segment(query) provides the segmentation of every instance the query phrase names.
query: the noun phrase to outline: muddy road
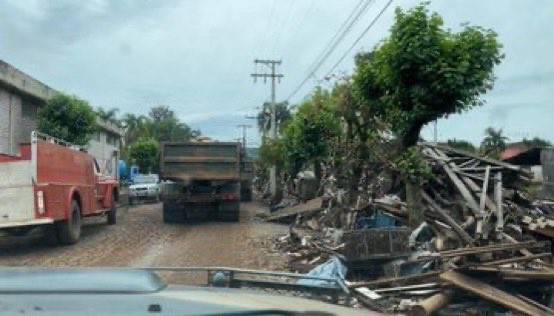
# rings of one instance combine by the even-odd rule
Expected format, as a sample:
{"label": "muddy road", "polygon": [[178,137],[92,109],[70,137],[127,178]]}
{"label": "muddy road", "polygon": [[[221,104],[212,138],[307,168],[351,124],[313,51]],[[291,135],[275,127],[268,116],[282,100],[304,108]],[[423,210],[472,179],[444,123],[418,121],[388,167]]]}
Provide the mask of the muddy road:
{"label": "muddy road", "polygon": [[[255,214],[263,210],[262,206],[254,202],[241,204],[241,219],[239,223],[207,222],[184,225],[180,224],[171,225],[162,223],[161,204],[146,204],[123,209],[118,212],[118,225],[108,226],[105,218],[96,218],[86,219],[83,228],[81,241],[77,245],[69,246],[57,246],[47,230],[36,230],[23,237],[0,236],[0,266],[79,267],[141,267],[164,266],[222,266],[268,270],[282,270],[286,260],[280,255],[269,250],[268,238],[288,231],[286,226],[261,222],[254,218]],[[180,279],[181,275],[169,274],[169,279]]]}

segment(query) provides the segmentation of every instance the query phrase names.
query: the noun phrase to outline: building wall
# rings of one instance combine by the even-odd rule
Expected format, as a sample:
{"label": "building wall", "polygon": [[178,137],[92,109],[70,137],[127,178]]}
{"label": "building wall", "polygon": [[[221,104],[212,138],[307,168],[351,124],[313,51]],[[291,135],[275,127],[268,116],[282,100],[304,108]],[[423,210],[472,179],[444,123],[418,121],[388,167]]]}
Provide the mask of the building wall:
{"label": "building wall", "polygon": [[20,95],[5,88],[0,87],[0,153],[11,155],[19,155],[19,143],[30,143],[30,135],[31,131],[36,130],[37,125],[36,122],[38,107],[38,101],[34,101],[30,98]]}

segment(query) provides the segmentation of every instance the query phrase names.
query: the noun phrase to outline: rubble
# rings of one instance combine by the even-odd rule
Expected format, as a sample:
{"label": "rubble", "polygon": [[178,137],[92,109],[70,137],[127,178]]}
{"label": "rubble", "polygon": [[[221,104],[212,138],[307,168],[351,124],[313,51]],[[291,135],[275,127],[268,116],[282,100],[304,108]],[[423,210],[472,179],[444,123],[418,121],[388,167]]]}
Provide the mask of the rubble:
{"label": "rubble", "polygon": [[[401,185],[389,185],[390,190],[385,192],[375,184],[364,186],[368,192],[359,192],[355,200],[350,195],[356,194],[338,186],[332,173],[321,190],[324,196],[272,213],[266,220],[290,224],[290,233],[275,240],[275,249],[288,254],[290,270],[305,273],[335,257],[341,258],[348,268],[347,284],[360,303],[370,309],[383,312],[403,312],[415,315],[429,315],[443,309],[453,310],[459,314],[513,311],[525,315],[553,315],[552,284],[554,277],[554,268],[550,241],[554,236],[554,202],[529,200],[524,189],[532,178],[532,173],[520,167],[437,144],[421,143],[420,149],[432,172],[432,177],[421,185],[422,202],[425,210],[425,221],[415,231],[406,227],[409,212]],[[379,174],[375,181],[383,181]]]}

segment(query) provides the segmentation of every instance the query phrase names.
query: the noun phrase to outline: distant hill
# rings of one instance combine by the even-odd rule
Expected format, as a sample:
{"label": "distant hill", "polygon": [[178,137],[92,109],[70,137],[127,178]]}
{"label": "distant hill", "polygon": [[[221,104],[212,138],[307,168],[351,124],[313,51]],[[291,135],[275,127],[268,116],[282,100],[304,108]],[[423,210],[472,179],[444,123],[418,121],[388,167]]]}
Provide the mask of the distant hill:
{"label": "distant hill", "polygon": [[259,148],[257,147],[254,148],[250,147],[252,148],[246,148],[246,153],[248,158],[254,159],[254,160],[258,158],[259,150]]}

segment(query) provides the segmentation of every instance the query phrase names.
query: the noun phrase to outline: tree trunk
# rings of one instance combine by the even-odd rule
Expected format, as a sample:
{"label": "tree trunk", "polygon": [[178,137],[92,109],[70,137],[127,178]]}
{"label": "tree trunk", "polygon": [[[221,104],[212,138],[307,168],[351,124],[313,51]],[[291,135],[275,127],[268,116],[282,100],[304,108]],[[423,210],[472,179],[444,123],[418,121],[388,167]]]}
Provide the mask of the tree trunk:
{"label": "tree trunk", "polygon": [[320,184],[322,179],[321,180],[322,175],[322,171],[320,161],[317,159],[315,159],[314,162],[314,174],[316,179],[316,183]]}
{"label": "tree trunk", "polygon": [[420,184],[410,181],[406,181],[406,200],[408,212],[408,220],[409,226],[413,229],[417,228],[425,219],[424,214],[425,210],[422,203],[421,188]]}

